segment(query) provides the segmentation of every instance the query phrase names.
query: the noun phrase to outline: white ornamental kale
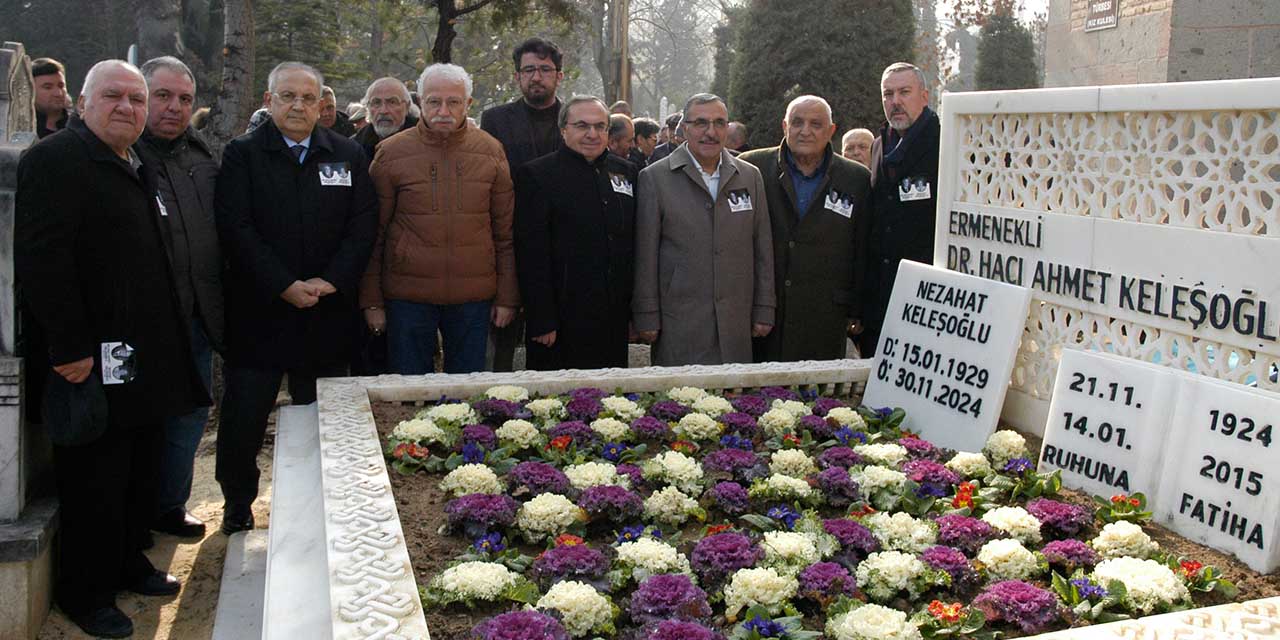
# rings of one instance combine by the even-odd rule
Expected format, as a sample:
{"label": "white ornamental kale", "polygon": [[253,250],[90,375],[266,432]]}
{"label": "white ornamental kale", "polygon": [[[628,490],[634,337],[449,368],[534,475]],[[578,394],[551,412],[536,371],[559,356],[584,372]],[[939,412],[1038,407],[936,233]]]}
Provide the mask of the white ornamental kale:
{"label": "white ornamental kale", "polygon": [[484,464],[464,464],[447,474],[441,481],[439,489],[456,497],[472,493],[501,494],[505,488],[494,471]]}
{"label": "white ornamental kale", "polygon": [[677,487],[669,486],[654,493],[644,500],[644,515],[648,518],[663,524],[672,525],[679,525],[698,512],[699,508],[698,502],[683,493]]}
{"label": "white ornamental kale", "polygon": [[867,596],[874,600],[884,602],[892,599],[902,592],[906,592],[913,597],[917,596],[928,586],[919,579],[926,574],[927,566],[914,554],[895,551],[883,551],[871,554],[858,565],[855,576],[857,584]]}
{"label": "white ornamental kale", "polygon": [[623,396],[609,396],[601,399],[601,404],[604,410],[605,417],[611,417],[622,421],[629,422],[643,416],[644,412],[643,408],[635,402]]}
{"label": "white ornamental kale", "polygon": [[643,570],[649,575],[665,573],[674,573],[691,574],[689,560],[673,546],[667,543],[646,536],[632,542],[625,542],[617,547],[617,559],[630,567]]}
{"label": "white ornamental kale", "polygon": [[797,419],[812,414],[810,407],[803,402],[792,400],[774,399],[771,405],[771,410],[780,410],[785,411]]}
{"label": "white ornamental kale", "polygon": [[630,488],[630,477],[624,474],[619,474],[613,464],[606,462],[587,462],[582,464],[572,465],[563,470],[574,488],[584,490],[591,487],[611,485],[626,488]]}
{"label": "white ornamental kale", "polygon": [[434,406],[427,410],[426,417],[430,419],[439,425],[455,428],[460,428],[467,425],[479,422],[478,414],[467,403],[450,403]]}
{"label": "white ornamental kale", "polygon": [[522,402],[526,400],[530,397],[528,390],[523,387],[512,385],[497,385],[486,390],[484,394],[487,398],[512,402]]}
{"label": "white ornamental kale", "polygon": [[900,492],[904,487],[907,481],[907,477],[904,473],[882,466],[870,465],[865,467],[860,471],[850,471],[851,477],[858,485],[864,493],[870,494],[880,490],[887,490],[893,492]]}
{"label": "white ornamental kale", "polygon": [[808,566],[820,560],[820,555],[812,537],[806,534],[788,531],[771,531],[764,534],[761,546],[766,553],[761,566],[777,569],[781,573],[795,575]]}
{"label": "white ornamental kale", "polygon": [[826,626],[826,634],[833,640],[922,640],[922,636],[918,628],[910,622],[905,613],[884,606],[873,604],[866,604],[828,620]]}
{"label": "white ornamental kale", "polygon": [[937,537],[937,525],[931,520],[917,519],[904,512],[890,514],[883,512],[878,512],[863,518],[862,524],[868,528],[886,550],[895,550],[910,553],[920,553],[926,548],[935,544]]}
{"label": "white ornamental kale", "polygon": [[440,443],[448,445],[452,444],[451,440],[446,433],[435,424],[432,420],[424,418],[416,418],[399,422],[392,432],[391,438],[399,441],[412,442],[422,445]]}
{"label": "white ornamental kale", "polygon": [[1106,524],[1098,535],[1089,543],[1103,558],[1133,557],[1143,559],[1149,558],[1159,550],[1159,544],[1153,540],[1136,524],[1125,521],[1120,521]]}
{"label": "white ornamental kale", "polygon": [[614,608],[610,600],[590,585],[579,581],[563,581],[555,584],[535,603],[538,609],[550,609],[559,612],[564,629],[573,637],[582,637],[594,633],[612,635],[613,628]]}
{"label": "white ornamental kale", "polygon": [[969,479],[978,479],[983,478],[992,472],[992,467],[986,456],[981,453],[963,452],[958,452],[944,465],[950,470]]}
{"label": "white ornamental kale", "polygon": [[1190,594],[1184,582],[1167,566],[1155,561],[1129,557],[1105,559],[1095,567],[1092,578],[1094,582],[1105,587],[1110,581],[1117,580],[1124,584],[1126,593],[1123,603],[1129,610],[1145,615],[1155,612],[1167,611],[1173,608],[1190,604]]}
{"label": "white ornamental kale", "polygon": [[854,447],[854,451],[868,463],[891,467],[898,467],[907,457],[908,453],[904,446],[892,443],[879,443],[858,445]]}
{"label": "white ornamental kale", "polygon": [[1016,432],[1009,430],[1001,430],[993,433],[988,439],[984,447],[984,451],[990,458],[994,466],[1002,469],[1006,463],[1016,458],[1027,458],[1026,439]]}
{"label": "white ornamental kale", "polygon": [[562,401],[556,398],[542,398],[529,401],[525,406],[535,417],[542,421],[544,425],[553,426],[559,421],[564,419],[567,415],[565,407]]}
{"label": "white ornamental kale", "polygon": [[499,599],[507,588],[516,583],[520,576],[500,563],[473,561],[462,563],[444,570],[432,582],[431,587],[457,599],[491,601]]}
{"label": "white ornamental kale", "polygon": [[643,463],[642,468],[643,477],[651,482],[671,484],[687,493],[694,494],[700,493],[701,484],[704,474],[703,470],[698,461],[682,453],[675,451],[667,451]]}
{"label": "white ornamental kale", "polygon": [[690,413],[681,418],[674,428],[675,433],[687,439],[697,441],[713,440],[718,438],[723,428],[721,424],[707,415],[700,413]]}
{"label": "white ornamental kale", "polygon": [[816,473],[817,469],[813,459],[800,449],[777,450],[771,455],[770,470],[773,473],[799,478],[804,478],[812,473]]}
{"label": "white ornamental kale", "polygon": [[667,392],[667,397],[671,400],[686,406],[690,406],[698,400],[709,395],[706,391],[700,388],[687,386],[673,388]]}
{"label": "white ornamental kale", "polygon": [[542,493],[523,504],[517,514],[516,524],[529,540],[536,540],[561,534],[576,522],[585,521],[585,515],[581,508],[564,496],[552,493]]}
{"label": "white ornamental kale", "polygon": [[842,426],[847,427],[854,431],[864,430],[866,426],[865,420],[858,414],[856,410],[848,407],[834,407],[827,412],[826,418],[835,421]]}
{"label": "white ornamental kale", "polygon": [[798,582],[794,576],[780,573],[772,568],[746,568],[735,571],[724,591],[726,616],[735,617],[742,609],[757,606],[763,606],[773,615],[780,613],[783,607],[798,591]]}
{"label": "white ornamental kale", "polygon": [[1027,580],[1041,573],[1044,568],[1041,558],[1027,548],[1017,539],[1001,539],[991,541],[983,545],[975,558],[984,565],[992,581],[1007,580]]}
{"label": "white ornamental kale", "polygon": [[1024,543],[1030,544],[1041,542],[1041,521],[1021,507],[1013,506],[1002,506],[987,511],[982,517],[983,521],[995,528]]}
{"label": "white ornamental kale", "polygon": [[530,448],[536,448],[542,445],[543,436],[535,425],[525,420],[515,419],[507,421],[494,432],[503,445],[509,445],[518,450]]}
{"label": "white ornamental kale", "polygon": [[782,409],[771,409],[759,417],[758,424],[765,433],[767,435],[771,437],[780,437],[784,435],[794,433],[798,418],[792,413]]}
{"label": "white ornamental kale", "polygon": [[590,422],[590,428],[602,437],[605,442],[623,442],[631,439],[631,431],[629,425],[616,418],[601,418]]}
{"label": "white ornamental kale", "polygon": [[708,395],[695,401],[692,406],[693,411],[715,418],[727,413],[734,411],[732,404],[726,399],[720,396]]}

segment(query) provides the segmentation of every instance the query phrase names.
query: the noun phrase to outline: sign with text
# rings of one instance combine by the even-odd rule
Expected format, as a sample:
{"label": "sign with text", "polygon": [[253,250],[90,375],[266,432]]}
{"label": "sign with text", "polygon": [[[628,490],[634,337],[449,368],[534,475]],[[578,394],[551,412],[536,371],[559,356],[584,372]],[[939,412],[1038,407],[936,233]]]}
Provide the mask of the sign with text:
{"label": "sign with text", "polygon": [[1030,298],[1030,290],[911,261],[902,261],[898,271],[875,358],[874,371],[864,394],[864,404],[877,407],[902,407],[908,414],[904,425],[943,447],[978,452],[997,424],[1023,328]]}
{"label": "sign with text", "polygon": [[1170,427],[1159,494],[1154,505],[1156,520],[1185,537],[1231,553],[1259,572],[1268,573],[1280,566],[1280,546],[1276,540],[1280,519],[1280,432],[1274,428],[1280,418],[1280,395],[1184,374],[1180,374],[1179,399]]}
{"label": "sign with text", "polygon": [[1160,477],[1161,461],[1169,420],[1176,402],[1177,376],[1167,368],[1095,352],[1064,350],[1057,374],[1040,458],[1039,472],[1061,471],[1063,485],[1103,497],[1141,492],[1153,499]]}
{"label": "sign with text", "polygon": [[1119,7],[1120,0],[1087,0],[1087,11],[1084,31],[1088,32],[1114,28],[1118,25]]}

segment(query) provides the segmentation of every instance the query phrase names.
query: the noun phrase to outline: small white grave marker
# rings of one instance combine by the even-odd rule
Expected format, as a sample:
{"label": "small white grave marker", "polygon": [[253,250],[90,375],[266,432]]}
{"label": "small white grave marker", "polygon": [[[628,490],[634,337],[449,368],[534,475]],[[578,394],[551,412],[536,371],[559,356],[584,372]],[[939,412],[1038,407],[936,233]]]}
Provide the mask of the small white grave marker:
{"label": "small white grave marker", "polygon": [[901,261],[875,358],[874,373],[867,386],[863,402],[872,407],[903,407],[907,414],[905,426],[940,446],[978,452],[989,435],[995,431],[1026,317],[1030,290],[910,261]]}

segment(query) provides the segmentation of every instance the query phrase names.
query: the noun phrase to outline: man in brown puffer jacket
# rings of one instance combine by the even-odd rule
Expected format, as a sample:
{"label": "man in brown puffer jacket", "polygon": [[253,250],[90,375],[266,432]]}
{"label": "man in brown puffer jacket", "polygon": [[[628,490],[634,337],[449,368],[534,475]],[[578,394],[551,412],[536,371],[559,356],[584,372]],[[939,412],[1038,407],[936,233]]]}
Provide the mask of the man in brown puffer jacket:
{"label": "man in brown puffer jacket", "polygon": [[387,331],[389,368],[396,374],[432,373],[437,331],[444,335],[444,372],[461,373],[483,370],[489,323],[501,328],[510,322],[519,303],[512,238],[513,184],[501,144],[465,118],[471,102],[472,79],[462,68],[451,64],[433,64],[425,69],[419,81],[422,115],[417,125],[380,143],[369,170],[380,201],[379,232],[359,294],[367,325],[376,334]]}

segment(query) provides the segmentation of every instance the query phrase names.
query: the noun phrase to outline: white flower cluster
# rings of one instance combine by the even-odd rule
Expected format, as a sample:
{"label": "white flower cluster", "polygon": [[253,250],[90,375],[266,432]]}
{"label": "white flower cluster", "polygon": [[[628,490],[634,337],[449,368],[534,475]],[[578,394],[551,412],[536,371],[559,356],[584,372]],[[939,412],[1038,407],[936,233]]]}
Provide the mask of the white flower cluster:
{"label": "white flower cluster", "polygon": [[706,415],[715,418],[727,413],[734,411],[732,404],[726,399],[722,397],[713,395],[708,395],[694,402],[691,408],[695,411]]}
{"label": "white flower cluster", "polygon": [[552,493],[542,493],[522,505],[517,515],[516,524],[527,537],[534,539],[558,535],[563,532],[575,522],[585,518],[582,510],[565,496]]}
{"label": "white flower cluster", "polygon": [[1117,580],[1125,585],[1126,595],[1124,599],[1125,606],[1131,610],[1144,614],[1166,609],[1173,605],[1187,602],[1190,597],[1189,591],[1182,580],[1167,566],[1156,561],[1129,557],[1105,559],[1095,567],[1093,575],[1094,582],[1105,587],[1111,580]]}
{"label": "white flower cluster", "polygon": [[884,606],[873,604],[866,604],[844,614],[828,620],[825,634],[833,640],[922,640],[922,636],[918,628],[910,622],[905,613]]}
{"label": "white flower cluster", "polygon": [[768,477],[765,483],[766,488],[775,498],[784,500],[793,499],[801,499],[809,497],[814,489],[804,480],[781,474],[773,474]]}
{"label": "white flower cluster", "polygon": [[488,388],[484,393],[487,398],[512,402],[522,402],[529,399],[530,396],[528,390],[523,387],[512,385],[499,385]]}
{"label": "white flower cluster", "polygon": [[926,548],[935,544],[937,537],[937,526],[931,520],[917,519],[904,512],[900,512],[890,515],[884,512],[878,512],[865,517],[862,522],[875,536],[884,549],[901,551],[911,553],[920,553]]}
{"label": "white flower cluster", "polygon": [[450,493],[456,497],[473,493],[498,494],[503,492],[504,487],[495,472],[489,467],[483,464],[464,464],[449,472],[441,481],[439,486],[440,490]]}
{"label": "white flower cluster", "polygon": [[596,486],[613,485],[625,488],[630,488],[630,476],[618,473],[615,465],[607,462],[587,462],[582,464],[572,465],[563,470],[574,488],[581,490]]}
{"label": "white flower cluster", "polygon": [[698,461],[680,452],[674,451],[668,451],[644,462],[642,468],[643,476],[648,480],[667,483],[689,493],[697,493],[704,475],[703,469]]}
{"label": "white flower cluster", "polygon": [[650,574],[673,573],[689,574],[691,571],[688,559],[673,546],[662,541],[647,537],[643,537],[635,541],[623,543],[617,547],[617,558],[633,567],[645,570]]}
{"label": "white flower cluster", "polygon": [[1010,430],[995,431],[988,439],[984,447],[984,451],[990,458],[995,467],[1002,467],[1009,461],[1016,458],[1027,458],[1026,440],[1019,434]]}
{"label": "white flower cluster", "polygon": [[712,440],[718,438],[723,428],[721,424],[712,418],[702,413],[690,413],[681,418],[674,428],[675,433],[687,439],[696,441],[703,440]]}
{"label": "white flower cluster", "polygon": [[834,420],[842,426],[847,427],[855,431],[865,429],[866,425],[865,420],[858,414],[856,410],[848,407],[834,407],[827,412],[826,418]]}
{"label": "white flower cluster", "polygon": [[601,404],[605,412],[620,420],[628,422],[644,416],[644,410],[635,402],[623,396],[615,396],[607,396],[601,400]]}
{"label": "white flower cluster", "polygon": [[905,485],[907,478],[905,474],[899,471],[882,466],[871,465],[865,467],[860,471],[851,471],[850,475],[864,494],[870,494],[881,489],[885,489],[896,492],[901,491]]}
{"label": "white flower cluster", "polygon": [[495,434],[503,444],[513,445],[516,449],[535,448],[542,444],[542,435],[535,425],[525,420],[514,419],[507,421],[495,431]]}
{"label": "white flower cluster", "polygon": [[590,422],[590,428],[602,437],[605,442],[619,442],[630,439],[631,431],[628,424],[616,418],[602,418]]}
{"label": "white flower cluster", "polygon": [[869,463],[892,467],[897,467],[907,458],[908,452],[905,447],[894,443],[879,443],[875,444],[864,444],[858,445],[853,448],[856,453]]}
{"label": "white flower cluster", "polygon": [[786,449],[776,451],[771,455],[770,470],[773,474],[779,474],[799,478],[803,478],[817,471],[816,465],[811,457],[802,450],[798,449]]}
{"label": "white flower cluster", "polygon": [[779,613],[786,602],[793,597],[798,589],[798,581],[793,575],[781,574],[773,568],[744,568],[735,572],[724,592],[727,616],[734,616],[742,609],[757,606],[763,606],[773,614]]}
{"label": "white flower cluster", "polygon": [[667,397],[671,400],[686,406],[690,406],[696,401],[709,395],[706,391],[700,388],[687,386],[685,387],[678,387],[670,389],[667,393]]}
{"label": "white flower cluster", "polygon": [[1106,524],[1097,536],[1089,544],[1104,558],[1134,557],[1141,559],[1147,559],[1159,549],[1158,543],[1153,540],[1136,524],[1125,521],[1120,521]]}
{"label": "white flower cluster", "polygon": [[803,569],[820,560],[820,555],[812,538],[804,533],[785,531],[771,531],[764,534],[762,544],[765,554],[762,566],[774,568],[781,572],[796,575]]}
{"label": "white flower cluster", "polygon": [[790,412],[780,409],[771,409],[759,417],[758,424],[766,435],[773,437],[780,437],[787,434],[793,433],[797,422],[797,417]]}
{"label": "white flower cluster", "polygon": [[555,584],[536,603],[537,609],[554,609],[560,613],[561,623],[571,637],[586,637],[594,631],[601,632],[608,628],[613,619],[614,611],[611,601],[590,585],[579,581],[563,581]]}
{"label": "white flower cluster", "polygon": [[525,406],[535,417],[543,421],[544,424],[554,425],[554,423],[564,418],[567,414],[565,407],[562,401],[556,398],[541,398],[527,402]]}
{"label": "white flower cluster", "polygon": [[685,494],[674,486],[669,486],[655,492],[644,500],[644,512],[645,516],[664,524],[673,525],[679,525],[687,520],[691,512],[698,508],[698,502]]}
{"label": "white flower cluster", "polygon": [[963,452],[958,452],[945,464],[946,468],[960,475],[970,479],[984,477],[992,472],[992,467],[986,456],[981,453]]}
{"label": "white flower cluster", "polygon": [[1013,506],[1001,506],[988,511],[982,516],[982,520],[993,527],[1024,543],[1037,543],[1041,541],[1041,521],[1021,507]]}
{"label": "white flower cluster", "polygon": [[469,404],[463,403],[450,403],[431,407],[426,413],[426,417],[438,424],[456,427],[460,427],[479,422],[479,417]]}
{"label": "white flower cluster", "polygon": [[810,407],[803,402],[792,400],[774,399],[771,405],[771,410],[782,410],[787,412],[797,419],[812,413]]}
{"label": "white flower cluster", "polygon": [[432,420],[424,418],[415,418],[409,420],[401,421],[392,431],[391,438],[398,440],[421,444],[442,443],[447,443],[448,437],[446,433],[435,424]]}
{"label": "white flower cluster", "polygon": [[468,600],[483,600],[490,601],[498,599],[504,591],[518,579],[519,575],[501,564],[492,562],[470,561],[443,570],[433,581],[432,587]]}
{"label": "white flower cluster", "polygon": [[992,580],[1025,580],[1038,574],[1041,570],[1039,558],[1016,539],[997,539],[984,544],[975,558],[985,566]]}
{"label": "white flower cluster", "polygon": [[903,590],[914,596],[918,594],[920,589],[916,579],[924,573],[927,567],[915,554],[889,550],[873,553],[858,565],[855,576],[858,585],[870,598],[880,601],[890,600]]}

